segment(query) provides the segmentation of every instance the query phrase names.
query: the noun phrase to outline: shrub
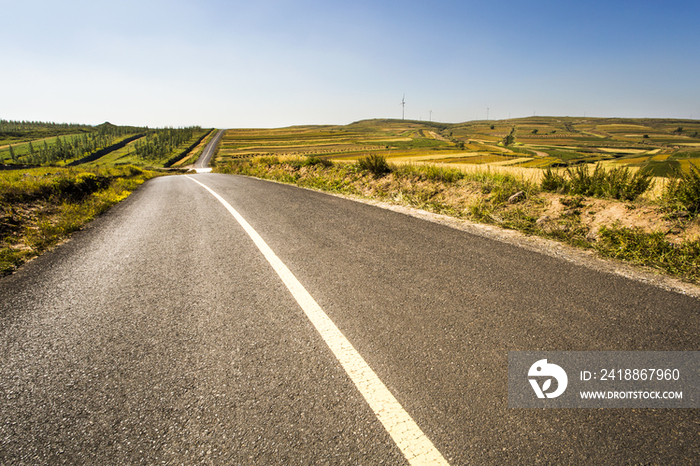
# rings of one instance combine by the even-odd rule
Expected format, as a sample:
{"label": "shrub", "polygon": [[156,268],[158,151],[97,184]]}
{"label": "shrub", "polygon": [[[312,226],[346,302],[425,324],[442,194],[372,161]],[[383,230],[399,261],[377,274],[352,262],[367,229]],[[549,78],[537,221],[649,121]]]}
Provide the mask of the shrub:
{"label": "shrub", "polygon": [[127,165],[127,166],[123,168],[123,172],[125,175],[130,177],[143,175],[144,173],[142,169],[133,165]]}
{"label": "shrub", "polygon": [[543,178],[541,182],[541,186],[542,190],[550,192],[557,192],[561,193],[568,192],[569,188],[569,184],[565,177],[559,173],[552,171],[552,169],[548,167],[544,174]]}
{"label": "shrub", "polygon": [[374,176],[374,177],[378,178],[392,171],[385,157],[380,155],[372,154],[367,156],[360,158],[357,163],[358,168],[362,170],[371,172]]}
{"label": "shrub", "polygon": [[630,172],[628,167],[619,167],[608,172],[608,178],[606,182],[606,189],[607,195],[616,199],[625,200],[633,200],[640,196],[653,186],[653,171],[649,169],[642,169],[630,176]]}
{"label": "shrub", "polygon": [[253,164],[260,165],[277,165],[281,163],[279,157],[275,156],[257,156],[252,159]]}
{"label": "shrub", "polygon": [[617,167],[608,171],[603,170],[598,164],[589,179],[587,190],[582,190],[579,194],[601,197],[607,197],[622,200],[634,200],[650,188],[653,182],[653,174],[651,170],[640,170],[633,174],[628,167]]}
{"label": "shrub", "polygon": [[618,167],[607,171],[598,163],[591,174],[588,164],[582,164],[572,168],[566,168],[566,176],[552,171],[549,167],[545,172],[541,185],[544,191],[586,196],[607,197],[622,200],[634,200],[649,189],[653,183],[653,171],[646,169],[632,174],[628,167]]}
{"label": "shrub", "polygon": [[665,197],[678,208],[686,210],[693,216],[700,214],[700,170],[695,165],[691,163],[689,172],[675,171],[666,188]]}
{"label": "shrub", "polygon": [[333,166],[333,162],[330,160],[324,159],[317,157],[309,157],[302,161],[302,166],[311,166],[320,165],[327,168]]}
{"label": "shrub", "polygon": [[566,172],[569,177],[570,185],[569,190],[571,194],[588,195],[595,195],[596,188],[601,187],[604,177],[604,171],[598,164],[591,175],[588,164],[580,164],[573,168],[575,169],[567,168]]}
{"label": "shrub", "polygon": [[80,191],[90,193],[98,189],[100,182],[97,176],[93,173],[86,172],[78,174],[75,181],[76,188]]}

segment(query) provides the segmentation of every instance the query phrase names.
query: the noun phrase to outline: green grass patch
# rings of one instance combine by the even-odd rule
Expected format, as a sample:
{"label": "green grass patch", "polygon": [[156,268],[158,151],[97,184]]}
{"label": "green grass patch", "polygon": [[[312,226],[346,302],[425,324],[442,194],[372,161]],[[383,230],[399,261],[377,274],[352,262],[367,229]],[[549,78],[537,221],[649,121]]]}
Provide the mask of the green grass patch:
{"label": "green grass patch", "polygon": [[671,158],[676,159],[696,159],[700,158],[700,151],[677,151],[679,152],[674,152],[671,156]]}
{"label": "green grass patch", "polygon": [[646,233],[633,229],[614,227],[603,227],[599,233],[600,238],[595,247],[602,255],[631,262],[640,265],[649,266],[697,283],[700,279],[700,240],[692,241],[676,244],[667,241],[665,236],[662,232]]}
{"label": "green grass patch", "polygon": [[86,168],[46,168],[0,172],[0,275],[10,273],[23,263],[55,245],[114,204],[121,201],[146,180],[158,175],[132,166],[117,168],[90,169]]}
{"label": "green grass patch", "polygon": [[663,160],[661,161],[651,160],[646,163],[642,165],[645,169],[650,171],[654,176],[661,177],[668,177],[673,176],[673,174],[681,170],[681,165],[679,161],[675,160]]}

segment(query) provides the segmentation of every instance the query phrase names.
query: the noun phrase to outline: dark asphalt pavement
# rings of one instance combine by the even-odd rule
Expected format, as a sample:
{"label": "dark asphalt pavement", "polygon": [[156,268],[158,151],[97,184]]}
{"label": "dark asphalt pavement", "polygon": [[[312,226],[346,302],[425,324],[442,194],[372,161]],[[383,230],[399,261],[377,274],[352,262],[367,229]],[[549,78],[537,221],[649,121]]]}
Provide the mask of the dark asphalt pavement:
{"label": "dark asphalt pavement", "polygon": [[198,159],[195,163],[195,169],[202,169],[209,166],[212,158],[225,131],[226,130],[217,130],[217,132],[209,143],[205,147],[202,153]]}
{"label": "dark asphalt pavement", "polygon": [[[405,464],[402,455],[279,278],[226,209],[203,188],[182,175],[151,180],[72,239],[0,281],[0,464]],[[394,212],[290,186],[230,175],[201,174],[193,176],[227,200],[254,228],[328,314],[450,464],[700,464],[700,410],[622,409],[510,409],[507,404],[507,360],[509,351],[697,350],[700,339],[700,301]]]}

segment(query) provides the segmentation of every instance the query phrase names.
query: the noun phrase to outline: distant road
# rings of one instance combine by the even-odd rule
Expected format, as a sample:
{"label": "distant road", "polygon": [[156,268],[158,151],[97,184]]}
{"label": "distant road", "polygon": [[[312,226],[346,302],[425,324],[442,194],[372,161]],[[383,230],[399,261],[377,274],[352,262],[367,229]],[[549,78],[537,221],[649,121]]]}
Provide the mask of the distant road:
{"label": "distant road", "polygon": [[218,130],[217,132],[211,140],[207,145],[198,159],[195,164],[195,169],[203,169],[209,167],[210,162],[212,157],[216,151],[221,138],[226,130]]}
{"label": "distant road", "polygon": [[[700,460],[700,409],[510,409],[507,398],[507,352],[519,350],[622,350],[697,351],[700,343],[700,301],[398,213],[291,186],[231,175],[202,174],[154,178],[70,240],[0,281],[0,464],[388,464],[407,464],[405,456],[346,371],[270,261],[282,263],[329,318],[449,464],[698,464]],[[222,199],[256,232],[275,257],[265,255]]]}

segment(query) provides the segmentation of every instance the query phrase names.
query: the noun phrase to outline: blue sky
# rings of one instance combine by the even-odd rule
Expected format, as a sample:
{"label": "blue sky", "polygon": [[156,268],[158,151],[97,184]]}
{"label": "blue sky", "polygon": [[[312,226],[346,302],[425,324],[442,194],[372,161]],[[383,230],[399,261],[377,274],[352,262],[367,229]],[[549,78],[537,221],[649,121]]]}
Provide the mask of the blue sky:
{"label": "blue sky", "polygon": [[0,118],[96,124],[106,121],[122,125],[232,127],[276,127],[301,124],[344,124],[368,118],[401,118],[401,97],[406,94],[405,118],[457,122],[479,119],[504,119],[534,115],[689,118],[700,119],[699,1],[505,1],[371,1],[203,0],[133,1],[70,0],[60,1],[0,1]]}

